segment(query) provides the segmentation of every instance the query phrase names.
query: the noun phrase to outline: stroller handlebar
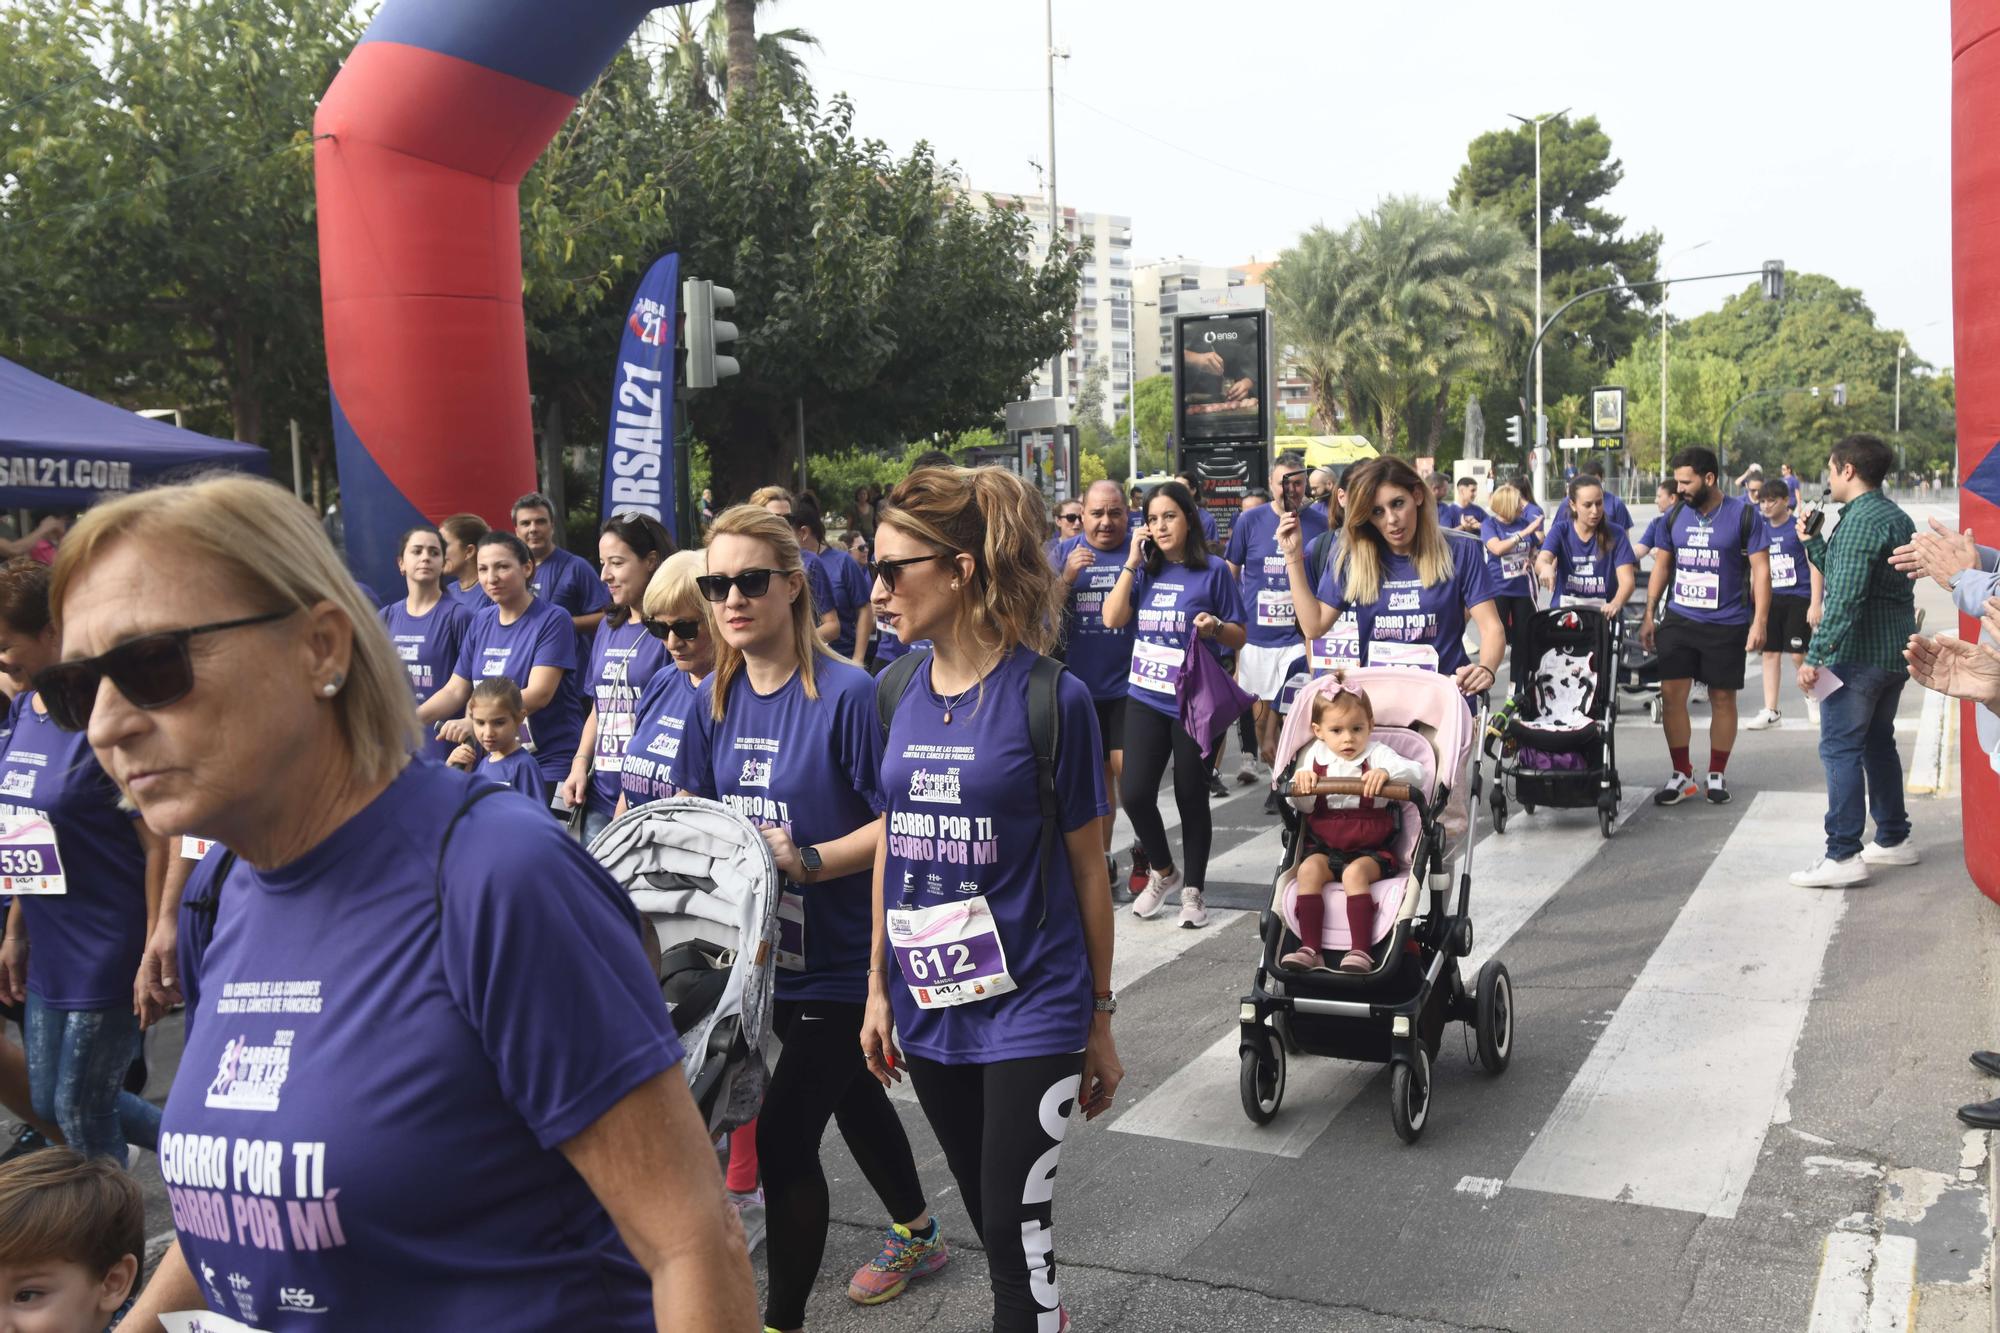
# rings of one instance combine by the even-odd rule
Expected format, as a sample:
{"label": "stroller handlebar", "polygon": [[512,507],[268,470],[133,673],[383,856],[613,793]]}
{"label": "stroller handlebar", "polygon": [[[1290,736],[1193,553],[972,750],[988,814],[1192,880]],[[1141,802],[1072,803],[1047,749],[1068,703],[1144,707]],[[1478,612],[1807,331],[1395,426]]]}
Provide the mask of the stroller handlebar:
{"label": "stroller handlebar", "polygon": [[[1313,787],[1313,795],[1364,796],[1364,780],[1355,778],[1322,778],[1317,779]],[[1406,783],[1388,782],[1375,795],[1380,798],[1422,805],[1420,793]]]}

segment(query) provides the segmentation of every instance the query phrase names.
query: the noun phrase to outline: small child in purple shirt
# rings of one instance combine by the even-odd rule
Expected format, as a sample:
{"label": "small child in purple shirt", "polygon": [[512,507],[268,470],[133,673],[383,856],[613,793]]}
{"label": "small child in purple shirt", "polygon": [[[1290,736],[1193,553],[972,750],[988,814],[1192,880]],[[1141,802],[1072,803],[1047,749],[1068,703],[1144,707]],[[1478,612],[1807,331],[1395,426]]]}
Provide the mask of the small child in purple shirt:
{"label": "small child in purple shirt", "polygon": [[546,808],[550,801],[548,785],[532,755],[522,747],[521,734],[527,711],[518,685],[505,675],[481,679],[472,690],[468,711],[478,749],[471,743],[461,744],[447,760],[451,766],[468,771],[476,769],[484,777],[519,791]]}

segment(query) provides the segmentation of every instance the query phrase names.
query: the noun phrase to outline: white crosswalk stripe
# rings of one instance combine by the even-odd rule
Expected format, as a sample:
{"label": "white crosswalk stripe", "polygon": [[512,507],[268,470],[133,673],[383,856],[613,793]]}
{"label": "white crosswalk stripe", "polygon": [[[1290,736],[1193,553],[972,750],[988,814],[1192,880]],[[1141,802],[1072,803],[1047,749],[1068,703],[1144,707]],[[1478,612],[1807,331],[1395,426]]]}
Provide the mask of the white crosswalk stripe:
{"label": "white crosswalk stripe", "polygon": [[1830,937],[1846,906],[1844,894],[1804,892],[1788,884],[1787,872],[1810,861],[1823,842],[1824,794],[1760,792],[1734,829],[1509,1180],[1509,1187],[1676,1208],[1722,1218],[1735,1216],[1770,1124],[1784,1117],[1794,1052]]}

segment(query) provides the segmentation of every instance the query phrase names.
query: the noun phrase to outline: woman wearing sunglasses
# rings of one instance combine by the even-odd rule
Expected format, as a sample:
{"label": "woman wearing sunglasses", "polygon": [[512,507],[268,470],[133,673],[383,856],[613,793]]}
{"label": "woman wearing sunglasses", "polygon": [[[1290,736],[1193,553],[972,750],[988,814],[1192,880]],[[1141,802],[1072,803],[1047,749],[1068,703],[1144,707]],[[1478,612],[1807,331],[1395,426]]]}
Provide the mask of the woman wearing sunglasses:
{"label": "woman wearing sunglasses", "polygon": [[[15,893],[0,946],[0,1001],[24,1007],[21,1017],[31,1101],[38,1118],[59,1128],[72,1148],[126,1163],[128,1143],[150,1148],[157,1144],[159,1110],[123,1089],[125,1072],[139,1052],[140,1029],[132,1007],[132,985],[168,862],[166,841],[119,808],[119,793],[80,734],[56,727],[39,692],[31,689],[15,697],[10,710],[11,735],[0,768],[0,862]],[[9,673],[31,676],[56,662],[59,642],[50,619],[50,570],[24,556],[0,566],[0,636]]]}
{"label": "woman wearing sunglasses", "polygon": [[[397,567],[406,579],[406,597],[382,607],[380,614],[407,672],[415,702],[419,707],[448,684],[457,663],[463,639],[472,617],[467,608],[445,594],[442,586],[446,540],[439,529],[421,524],[406,531],[398,545]],[[455,747],[453,743],[433,738],[424,752],[443,763]]]}
{"label": "woman wearing sunglasses", "polygon": [[906,1134],[883,1089],[867,1076],[859,1048],[870,944],[870,871],[882,830],[879,770],[882,745],[871,677],[823,647],[791,520],[745,504],[721,513],[710,531],[706,572],[697,583],[713,610],[718,639],[716,670],[696,691],[673,772],[677,789],[726,803],[761,827],[787,883],[781,900],[773,1028],[784,1043],[760,1112],[757,1145],[767,1199],[769,1283],[764,1324],[783,1333],[800,1329],[824,1248],[831,1204],[818,1150],[828,1121],[837,1117],[843,1139],[883,1204],[891,1225],[881,1255],[855,1272],[848,1295],[870,1305],[898,1296],[910,1280],[942,1268],[948,1254],[925,1199]]}
{"label": "woman wearing sunglasses", "polygon": [[1046,829],[1030,722],[1031,674],[1061,623],[1064,587],[1042,554],[1043,502],[1029,484],[1002,468],[920,468],[890,494],[878,525],[875,598],[899,633],[934,645],[896,702],[881,771],[891,824],[873,871],[876,919],[862,1047],[870,1072],[885,1084],[908,1072],[987,1252],[996,1332],[1066,1329],[1053,1256],[1051,1191],[1064,1132],[1075,1108],[1092,1119],[1108,1108],[1122,1075],[1111,1033],[1113,919],[1098,819],[1108,812],[1090,687],[1065,671],[1055,679],[1059,748],[1054,757],[1054,829]]}
{"label": "woman wearing sunglasses", "polygon": [[567,780],[581,737],[582,704],[576,685],[576,632],[567,612],[555,603],[536,598],[530,588],[535,565],[524,543],[512,533],[490,531],[479,541],[478,556],[479,579],[493,605],[476,615],[468,627],[451,680],[418,709],[418,718],[441,738],[458,745],[472,740],[472,726],[465,713],[475,679],[506,674],[520,688],[530,718],[524,726],[544,778],[553,787]]}
{"label": "woman wearing sunglasses", "polygon": [[[352,1328],[734,1328],[750,1326],[755,1290],[701,1120],[677,1066],[681,1053],[642,950],[629,897],[556,825],[506,790],[411,756],[418,734],[402,664],[308,509],[269,482],[233,478],[147,491],[92,509],[58,558],[51,599],[66,658],[36,677],[55,724],[86,730],[96,757],[155,832],[217,839],[188,892],[217,902],[215,933],[186,979],[198,1005],[162,1132],[161,1174],[202,1207],[177,1210],[177,1235],[126,1326],[157,1329],[163,1314],[235,1306],[231,1289],[198,1274],[235,1274],[267,1314],[282,1286],[301,1290]],[[235,1143],[236,1176],[216,1156]]]}
{"label": "woman wearing sunglasses", "polygon": [[611,821],[621,793],[620,772],[634,724],[639,697],[667,661],[661,640],[646,631],[639,611],[649,584],[662,562],[675,551],[674,541],[658,521],[644,514],[622,514],[604,523],[598,543],[603,582],[610,595],[611,607],[595,629],[586,674],[586,713],[579,745],[559,795],[567,805],[585,805],[582,839],[587,845]]}
{"label": "woman wearing sunglasses", "polygon": [[[1192,493],[1178,480],[1156,486],[1147,499],[1147,525],[1134,532],[1124,571],[1103,599],[1102,623],[1114,630],[1131,623],[1135,626],[1127,693],[1123,805],[1149,861],[1148,881],[1133,903],[1133,914],[1149,920],[1163,913],[1167,898],[1178,890],[1181,927],[1198,928],[1208,923],[1202,894],[1212,837],[1208,762],[1180,722],[1176,690],[1189,643],[1201,639],[1203,651],[1215,652],[1216,643],[1235,650],[1246,642],[1245,616],[1239,588],[1224,561],[1210,556]],[[1171,763],[1185,862],[1177,868],[1158,807],[1158,785]]]}
{"label": "woman wearing sunglasses", "polygon": [[648,635],[663,646],[668,668],[656,672],[636,703],[634,727],[619,774],[622,789],[615,814],[674,795],[672,765],[679,756],[682,737],[697,686],[714,671],[715,641],[706,606],[695,581],[707,570],[703,551],[680,551],[667,558],[648,584],[643,599],[641,624]]}

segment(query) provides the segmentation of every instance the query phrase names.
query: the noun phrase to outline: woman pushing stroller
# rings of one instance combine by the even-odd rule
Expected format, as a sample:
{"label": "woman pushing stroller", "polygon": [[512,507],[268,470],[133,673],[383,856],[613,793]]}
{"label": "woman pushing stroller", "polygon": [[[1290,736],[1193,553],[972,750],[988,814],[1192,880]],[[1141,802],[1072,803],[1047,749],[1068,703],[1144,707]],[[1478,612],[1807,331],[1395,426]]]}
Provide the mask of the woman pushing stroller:
{"label": "woman pushing stroller", "polygon": [[[1400,869],[1394,848],[1400,824],[1392,803],[1379,799],[1388,783],[1422,783],[1423,767],[1372,739],[1374,713],[1366,692],[1344,683],[1314,698],[1311,728],[1316,741],[1301,758],[1293,777],[1290,801],[1301,812],[1310,853],[1299,863],[1297,909],[1301,946],[1280,960],[1284,968],[1305,971],[1326,967],[1317,943],[1323,936],[1326,887],[1337,880],[1344,892],[1351,946],[1340,960],[1338,971],[1366,974],[1374,966],[1366,944],[1374,937],[1375,903],[1370,890],[1376,881]],[[1333,794],[1335,783],[1359,779],[1360,795]]]}

